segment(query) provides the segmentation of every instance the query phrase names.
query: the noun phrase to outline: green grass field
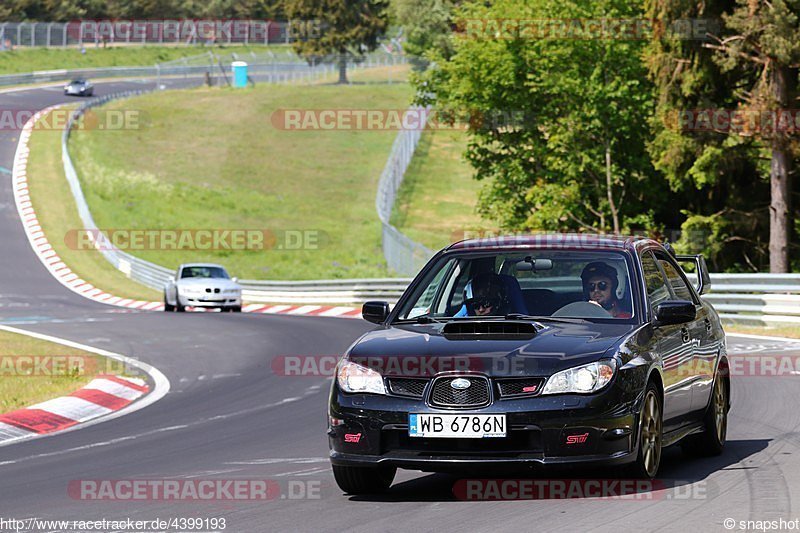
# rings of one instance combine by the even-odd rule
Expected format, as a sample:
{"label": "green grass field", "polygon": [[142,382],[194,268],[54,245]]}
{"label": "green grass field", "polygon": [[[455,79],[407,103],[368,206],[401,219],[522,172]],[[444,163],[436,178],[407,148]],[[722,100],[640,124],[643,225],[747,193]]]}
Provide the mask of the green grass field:
{"label": "green grass field", "polygon": [[14,50],[0,52],[0,74],[24,73],[45,70],[90,68],[116,66],[151,66],[157,63],[175,60],[204,53],[210,50],[220,54],[233,52],[242,53],[272,51],[286,51],[285,46],[217,46],[213,47],[193,46],[116,46],[105,48],[96,48],[92,45],[85,47],[85,55],[77,48],[21,48]]}
{"label": "green grass field", "polygon": [[477,215],[475,208],[481,184],[472,178],[472,169],[463,157],[467,142],[465,132],[457,130],[433,130],[424,132],[400,189],[392,217],[392,223],[409,237],[435,250],[461,238],[464,231],[477,231],[486,228],[488,224]]}
{"label": "green grass field", "polygon": [[[0,414],[74,392],[92,380],[101,370],[105,370],[109,359],[76,349],[10,332],[0,330],[0,344],[2,350],[0,360]],[[55,356],[57,364],[48,363],[42,356]],[[109,370],[119,365],[111,364]],[[38,370],[35,362],[39,364]]]}
{"label": "green grass field", "polygon": [[[288,131],[274,127],[270,119],[277,109],[405,109],[413,94],[407,83],[371,84],[373,73],[352,72],[353,85],[258,85],[255,89],[237,90],[212,88],[167,92],[111,103],[109,109],[138,111],[142,127],[123,131],[82,130],[74,133],[70,148],[95,220],[100,228],[135,229],[263,229],[277,236],[275,247],[266,251],[228,250],[179,252],[166,250],[133,251],[139,257],[172,268],[186,261],[211,261],[225,264],[233,275],[246,279],[314,279],[388,276],[380,245],[380,227],[374,204],[377,183],[397,131]],[[320,244],[301,250],[278,250],[286,231],[316,232]],[[102,280],[89,279],[100,287],[111,290]]]}
{"label": "green grass field", "polygon": [[29,144],[31,151],[28,163],[28,182],[31,199],[39,221],[51,245],[67,265],[82,278],[103,289],[117,296],[142,300],[161,300],[161,294],[128,279],[111,265],[100,253],[94,250],[76,250],[67,246],[65,237],[69,231],[83,228],[69,187],[64,175],[61,157],[61,132],[57,130],[43,129],[34,129]]}

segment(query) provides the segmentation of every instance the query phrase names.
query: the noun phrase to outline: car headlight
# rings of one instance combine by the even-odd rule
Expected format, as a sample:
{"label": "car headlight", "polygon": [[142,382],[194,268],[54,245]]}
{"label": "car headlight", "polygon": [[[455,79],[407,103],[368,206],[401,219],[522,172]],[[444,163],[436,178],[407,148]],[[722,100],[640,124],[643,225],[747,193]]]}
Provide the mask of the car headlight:
{"label": "car headlight", "polygon": [[593,393],[605,387],[612,379],[617,368],[616,360],[609,359],[565,370],[552,375],[547,382],[541,394],[578,393]]}
{"label": "car headlight", "polygon": [[238,294],[240,291],[240,289],[225,289],[224,292],[226,294]]}
{"label": "car headlight", "polygon": [[345,392],[354,393],[365,393],[386,394],[384,383],[381,374],[364,366],[346,360],[342,360],[337,369],[337,379],[339,387]]}

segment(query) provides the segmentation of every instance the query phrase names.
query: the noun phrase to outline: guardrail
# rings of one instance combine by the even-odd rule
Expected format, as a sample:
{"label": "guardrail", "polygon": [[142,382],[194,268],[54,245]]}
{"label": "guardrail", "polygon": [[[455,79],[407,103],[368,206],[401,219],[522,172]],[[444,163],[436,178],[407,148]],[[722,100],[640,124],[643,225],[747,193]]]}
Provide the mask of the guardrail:
{"label": "guardrail", "polygon": [[711,274],[711,293],[702,296],[713,305],[724,321],[755,325],[785,325],[800,324],[800,274]]}

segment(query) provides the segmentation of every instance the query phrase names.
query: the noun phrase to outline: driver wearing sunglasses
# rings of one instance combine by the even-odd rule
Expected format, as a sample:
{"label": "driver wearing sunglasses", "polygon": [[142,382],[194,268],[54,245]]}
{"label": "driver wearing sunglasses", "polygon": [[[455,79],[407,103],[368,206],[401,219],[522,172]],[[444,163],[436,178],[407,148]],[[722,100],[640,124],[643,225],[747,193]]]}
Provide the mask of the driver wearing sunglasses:
{"label": "driver wearing sunglasses", "polygon": [[464,307],[453,317],[502,315],[506,314],[507,306],[506,290],[502,279],[496,273],[485,272],[475,276],[465,287]]}
{"label": "driver wearing sunglasses", "polygon": [[599,305],[615,318],[631,318],[631,314],[623,309],[620,301],[617,297],[618,279],[617,270],[611,266],[603,262],[598,261],[587,264],[581,275],[583,285],[584,299],[589,302]]}

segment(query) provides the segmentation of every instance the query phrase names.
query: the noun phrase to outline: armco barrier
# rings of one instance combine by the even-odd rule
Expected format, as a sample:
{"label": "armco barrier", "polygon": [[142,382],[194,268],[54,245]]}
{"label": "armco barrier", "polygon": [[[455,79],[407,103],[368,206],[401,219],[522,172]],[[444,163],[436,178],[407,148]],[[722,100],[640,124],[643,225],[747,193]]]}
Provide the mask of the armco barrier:
{"label": "armco barrier", "polygon": [[715,307],[722,319],[728,322],[757,325],[787,325],[800,324],[800,274],[711,274],[711,292],[703,297]]}

